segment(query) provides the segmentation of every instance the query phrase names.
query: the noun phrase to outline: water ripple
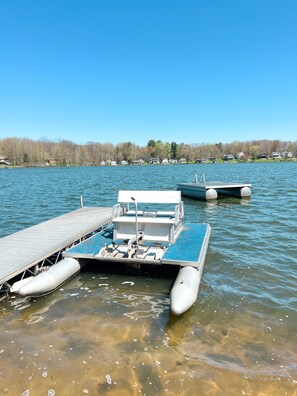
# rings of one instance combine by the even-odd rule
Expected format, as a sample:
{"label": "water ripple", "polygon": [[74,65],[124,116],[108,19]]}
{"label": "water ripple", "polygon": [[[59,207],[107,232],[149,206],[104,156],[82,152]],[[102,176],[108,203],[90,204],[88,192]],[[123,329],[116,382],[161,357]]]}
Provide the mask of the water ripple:
{"label": "water ripple", "polygon": [[[119,189],[175,189],[178,182],[191,181],[195,173],[205,173],[207,180],[252,183],[252,196],[248,199],[225,198],[212,202],[207,202],[184,199],[187,222],[206,222],[211,225],[212,233],[198,300],[194,307],[181,317],[173,317],[169,311],[169,292],[174,279],[168,277],[130,276],[113,273],[101,273],[100,265],[95,274],[86,271],[47,298],[27,301],[13,300],[1,301],[0,314],[5,324],[0,332],[1,338],[0,359],[6,362],[1,371],[3,388],[12,394],[21,394],[30,388],[37,394],[42,380],[48,387],[63,395],[63,383],[73,384],[69,393],[82,394],[87,388],[90,393],[107,392],[106,376],[119,383],[119,394],[138,394],[197,394],[197,389],[203,393],[218,394],[232,383],[234,394],[296,394],[297,350],[296,328],[297,308],[296,286],[297,282],[297,163],[284,163],[191,165],[163,166],[66,168],[0,170],[6,193],[1,196],[0,217],[1,226],[0,235],[4,236],[79,207],[81,193],[86,206],[110,206],[116,202]],[[9,381],[15,374],[19,377],[17,383]],[[156,388],[152,393],[150,379]],[[43,379],[44,371],[50,374]],[[15,353],[17,346],[21,356]]]}

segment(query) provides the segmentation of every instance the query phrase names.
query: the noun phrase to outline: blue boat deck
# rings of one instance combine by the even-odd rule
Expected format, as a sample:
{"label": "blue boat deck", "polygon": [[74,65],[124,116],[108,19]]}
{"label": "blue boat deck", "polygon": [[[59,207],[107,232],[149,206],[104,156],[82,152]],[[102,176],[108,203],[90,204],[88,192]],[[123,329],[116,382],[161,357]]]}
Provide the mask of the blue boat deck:
{"label": "blue boat deck", "polygon": [[164,255],[162,259],[162,263],[167,264],[165,263],[172,264],[172,262],[181,265],[191,265],[196,267],[200,265],[204,261],[209,239],[210,233],[210,226],[207,224],[202,224],[188,223],[184,225],[184,228],[176,242],[170,246]]}
{"label": "blue boat deck", "polygon": [[[184,266],[189,265],[194,267],[198,267],[204,264],[205,257],[208,245],[210,234],[210,226],[207,224],[202,224],[186,223],[184,227],[175,243],[171,244],[161,260],[155,264],[177,265]],[[110,245],[113,241],[116,245],[122,243],[122,240],[113,240],[113,226],[110,226],[87,240],[71,248],[62,254],[67,257],[94,259],[99,259],[96,256],[105,245]],[[132,259],[138,263],[146,264],[145,260]],[[142,245],[146,246],[153,245],[151,242],[146,242]],[[102,256],[101,260],[105,260]],[[151,260],[148,264],[152,264]]]}
{"label": "blue boat deck", "polygon": [[110,243],[115,242],[120,243],[121,241],[113,241],[113,226],[111,226],[98,233],[81,243],[69,249],[62,254],[66,257],[83,258],[94,258],[94,256],[98,254],[101,249],[105,244],[109,245]]}

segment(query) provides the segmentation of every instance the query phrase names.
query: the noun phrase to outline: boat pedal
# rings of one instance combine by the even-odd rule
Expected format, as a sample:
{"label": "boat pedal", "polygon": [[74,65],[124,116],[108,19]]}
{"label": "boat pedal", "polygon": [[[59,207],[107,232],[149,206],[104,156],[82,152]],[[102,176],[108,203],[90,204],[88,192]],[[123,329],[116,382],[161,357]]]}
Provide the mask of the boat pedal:
{"label": "boat pedal", "polygon": [[144,255],[145,251],[143,248],[138,248],[137,251],[137,255]]}
{"label": "boat pedal", "polygon": [[107,253],[113,253],[114,249],[114,247],[112,246],[107,246],[106,249]]}

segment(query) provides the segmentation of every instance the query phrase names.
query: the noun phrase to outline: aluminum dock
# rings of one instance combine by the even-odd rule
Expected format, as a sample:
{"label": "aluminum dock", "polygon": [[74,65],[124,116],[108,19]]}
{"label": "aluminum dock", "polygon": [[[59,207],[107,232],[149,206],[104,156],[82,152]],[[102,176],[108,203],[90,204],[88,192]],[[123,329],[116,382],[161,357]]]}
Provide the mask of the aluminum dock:
{"label": "aluminum dock", "polygon": [[241,198],[250,197],[251,195],[251,184],[232,183],[217,181],[211,182],[202,182],[182,183],[178,183],[177,189],[181,191],[182,196],[198,199],[206,200],[215,199],[219,198],[223,196],[232,196]]}
{"label": "aluminum dock", "polygon": [[84,207],[33,226],[0,239],[0,289],[12,279],[18,275],[33,267],[47,258],[59,252],[77,242],[82,240],[85,236],[92,233],[105,224],[111,222],[112,212],[112,208],[106,207]]}

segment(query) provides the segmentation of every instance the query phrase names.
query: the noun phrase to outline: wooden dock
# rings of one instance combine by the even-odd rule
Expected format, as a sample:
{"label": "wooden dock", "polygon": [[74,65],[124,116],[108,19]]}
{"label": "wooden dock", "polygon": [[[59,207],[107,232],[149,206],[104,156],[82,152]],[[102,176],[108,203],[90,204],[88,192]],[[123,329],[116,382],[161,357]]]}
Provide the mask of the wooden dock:
{"label": "wooden dock", "polygon": [[6,282],[54,254],[82,238],[110,221],[112,216],[112,208],[104,207],[84,207],[68,213],[15,233],[0,239],[0,286]]}

